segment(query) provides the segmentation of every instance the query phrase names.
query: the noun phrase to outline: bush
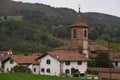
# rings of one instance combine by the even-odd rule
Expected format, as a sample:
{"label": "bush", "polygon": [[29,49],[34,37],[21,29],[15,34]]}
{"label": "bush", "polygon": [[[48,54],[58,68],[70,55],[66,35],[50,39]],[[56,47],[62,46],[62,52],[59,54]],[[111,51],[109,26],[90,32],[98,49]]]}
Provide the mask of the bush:
{"label": "bush", "polygon": [[17,66],[19,65],[15,66],[12,70],[12,72],[17,73],[31,73],[31,71],[28,67],[24,66]]}

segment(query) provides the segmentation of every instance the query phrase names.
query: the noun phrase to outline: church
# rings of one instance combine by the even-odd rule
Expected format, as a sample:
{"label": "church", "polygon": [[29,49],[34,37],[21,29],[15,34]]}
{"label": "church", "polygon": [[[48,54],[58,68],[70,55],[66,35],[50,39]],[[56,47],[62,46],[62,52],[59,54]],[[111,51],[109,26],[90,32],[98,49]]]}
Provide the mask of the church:
{"label": "church", "polygon": [[42,75],[46,75],[63,76],[80,77],[84,77],[86,74],[87,68],[87,64],[89,60],[88,55],[89,57],[88,52],[88,29],[89,29],[87,24],[86,23],[82,18],[80,15],[80,10],[79,8],[79,13],[74,23],[69,27],[71,30],[71,45],[66,45],[58,47],[54,49],[53,50],[53,51],[46,53],[48,54],[43,55],[37,59],[40,65],[40,74]]}
{"label": "church", "polygon": [[[11,72],[12,68],[17,65],[28,66],[26,67],[30,68],[33,74],[49,75],[56,76],[65,76],[78,77],[82,77],[86,76],[86,72],[88,68],[88,61],[90,61],[89,57],[90,58],[94,59],[99,51],[107,51],[108,49],[100,45],[92,44],[94,43],[88,45],[88,32],[89,28],[87,24],[83,19],[80,14],[80,7],[79,9],[79,13],[76,19],[70,27],[69,27],[71,31],[71,41],[70,45],[65,45],[55,48],[50,52],[48,52],[45,54],[38,56],[37,55],[33,56],[29,55],[30,56],[16,55],[12,55],[4,60],[0,59],[0,64],[1,62],[1,60],[4,67],[4,73]],[[0,66],[1,67],[2,67],[1,63]]]}

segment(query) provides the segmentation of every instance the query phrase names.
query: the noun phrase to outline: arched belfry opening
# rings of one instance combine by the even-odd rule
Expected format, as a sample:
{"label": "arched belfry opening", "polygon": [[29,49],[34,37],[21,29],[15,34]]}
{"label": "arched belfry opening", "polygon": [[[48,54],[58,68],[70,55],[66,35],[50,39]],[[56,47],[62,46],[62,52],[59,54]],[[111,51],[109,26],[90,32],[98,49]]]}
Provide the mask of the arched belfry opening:
{"label": "arched belfry opening", "polygon": [[73,38],[77,38],[77,32],[75,28],[73,31]]}
{"label": "arched belfry opening", "polygon": [[87,35],[87,30],[85,28],[84,32],[84,36],[86,39]]}

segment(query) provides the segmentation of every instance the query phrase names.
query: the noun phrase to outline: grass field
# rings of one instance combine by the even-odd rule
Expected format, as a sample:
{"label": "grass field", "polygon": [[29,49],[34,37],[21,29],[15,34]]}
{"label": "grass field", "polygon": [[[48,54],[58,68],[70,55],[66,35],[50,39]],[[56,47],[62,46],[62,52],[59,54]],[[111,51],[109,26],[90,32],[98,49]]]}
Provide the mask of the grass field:
{"label": "grass field", "polygon": [[1,73],[0,76],[0,80],[88,80],[86,79],[75,78],[63,77],[49,76],[36,75],[30,74],[18,74],[6,73],[8,74]]}

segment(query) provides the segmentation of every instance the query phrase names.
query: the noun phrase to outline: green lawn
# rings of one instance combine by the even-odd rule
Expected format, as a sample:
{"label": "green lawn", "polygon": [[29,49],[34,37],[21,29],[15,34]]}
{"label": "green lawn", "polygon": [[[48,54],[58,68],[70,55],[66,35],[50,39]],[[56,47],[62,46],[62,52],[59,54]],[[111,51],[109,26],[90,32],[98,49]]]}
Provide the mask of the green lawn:
{"label": "green lawn", "polygon": [[87,79],[73,78],[66,77],[62,77],[48,76],[37,75],[29,74],[18,74],[6,73],[8,74],[1,73],[0,76],[0,80],[87,80]]}

